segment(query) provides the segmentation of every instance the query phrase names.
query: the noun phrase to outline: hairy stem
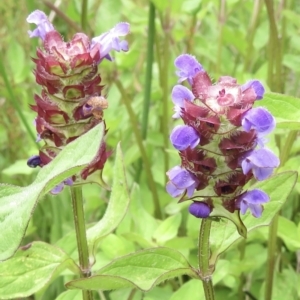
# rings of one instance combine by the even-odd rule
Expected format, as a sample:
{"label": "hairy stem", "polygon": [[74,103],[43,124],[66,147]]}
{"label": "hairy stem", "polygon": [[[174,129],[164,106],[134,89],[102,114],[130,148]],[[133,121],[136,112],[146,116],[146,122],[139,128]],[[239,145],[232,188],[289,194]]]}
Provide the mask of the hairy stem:
{"label": "hairy stem", "polygon": [[[86,233],[84,213],[82,193],[82,187],[71,187],[71,193],[73,212],[75,229],[77,242],[78,251],[79,257],[79,261],[81,272],[81,277],[89,277],[91,274],[89,260],[89,255],[87,242]],[[93,300],[93,296],[92,291],[86,290],[82,290],[83,300]]]}
{"label": "hairy stem", "polygon": [[213,300],[215,299],[213,286],[212,279],[212,270],[209,263],[210,256],[210,252],[209,241],[211,225],[212,221],[208,218],[209,219],[202,219],[199,235],[198,256],[200,273],[206,300]]}

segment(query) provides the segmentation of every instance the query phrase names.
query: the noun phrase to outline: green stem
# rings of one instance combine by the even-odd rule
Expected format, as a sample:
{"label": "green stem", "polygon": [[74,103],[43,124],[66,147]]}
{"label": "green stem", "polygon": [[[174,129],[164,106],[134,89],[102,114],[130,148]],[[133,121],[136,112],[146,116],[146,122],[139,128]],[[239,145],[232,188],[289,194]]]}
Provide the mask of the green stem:
{"label": "green stem", "polygon": [[[166,173],[169,169],[169,156],[166,150],[168,149],[169,145],[169,122],[165,122],[169,119],[170,111],[169,113],[170,92],[169,88],[168,81],[169,76],[168,75],[170,55],[169,56],[170,42],[170,9],[167,9],[163,27],[164,33],[163,51],[163,55],[162,64],[163,62],[161,73],[160,72],[161,79],[162,97],[163,107],[161,119],[161,125],[163,137],[164,147],[163,151],[164,159],[164,168],[165,166],[164,173]],[[166,176],[164,180],[167,180]]]}
{"label": "green stem", "polygon": [[221,71],[222,59],[223,38],[223,30],[226,17],[226,1],[222,0],[220,2],[220,9],[218,18],[219,20],[219,30],[217,54],[216,71],[217,76],[220,76]]}
{"label": "green stem", "polygon": [[[74,221],[77,243],[79,257],[79,261],[81,272],[81,277],[89,277],[91,274],[89,259],[88,245],[87,243],[85,223],[82,192],[82,187],[71,187],[71,193]],[[83,300],[93,300],[93,296],[92,291],[86,290],[82,290]]]}
{"label": "green stem", "polygon": [[88,0],[82,0],[81,18],[81,26],[83,31],[86,32],[87,30],[88,20],[87,22],[88,17],[87,19],[88,7]]}
{"label": "green stem", "polygon": [[274,272],[276,260],[276,250],[277,252],[276,245],[277,239],[278,217],[278,212],[274,217],[271,224],[269,228],[268,247],[267,271],[266,275],[265,290],[265,300],[272,300],[273,281],[274,277]]}
{"label": "green stem", "polygon": [[215,299],[213,286],[212,279],[212,269],[213,269],[210,265],[209,261],[210,257],[210,249],[209,242],[210,232],[212,220],[208,218],[209,219],[202,219],[199,235],[198,256],[200,273],[206,300],[213,300]]}
{"label": "green stem", "polygon": [[155,213],[154,211],[155,217],[160,219],[162,218],[162,214],[160,206],[158,194],[156,185],[153,176],[150,162],[148,158],[146,150],[144,146],[142,138],[139,130],[139,126],[137,118],[131,106],[131,100],[128,96],[122,84],[119,79],[115,79],[114,82],[119,90],[121,94],[123,103],[124,103],[130,119],[132,129],[136,139],[141,155],[145,170],[148,179],[150,191],[151,191],[153,198]]}
{"label": "green stem", "polygon": [[[145,140],[147,136],[148,123],[149,111],[151,95],[152,71],[154,56],[154,48],[155,26],[155,7],[151,1],[149,5],[148,29],[147,53],[146,72],[145,78],[144,95],[143,111],[142,115],[141,124],[142,139]],[[139,160],[136,176],[136,182],[139,182],[140,176],[142,169],[142,160]]]}
{"label": "green stem", "polygon": [[9,94],[9,98],[12,104],[28,133],[30,137],[33,141],[36,147],[39,148],[37,144],[36,143],[36,137],[32,130],[31,129],[27,120],[23,113],[22,108],[19,103],[18,100],[19,100],[14,94],[13,89],[7,76],[3,62],[4,62],[4,60],[1,53],[0,54],[0,73],[2,77],[8,93]]}

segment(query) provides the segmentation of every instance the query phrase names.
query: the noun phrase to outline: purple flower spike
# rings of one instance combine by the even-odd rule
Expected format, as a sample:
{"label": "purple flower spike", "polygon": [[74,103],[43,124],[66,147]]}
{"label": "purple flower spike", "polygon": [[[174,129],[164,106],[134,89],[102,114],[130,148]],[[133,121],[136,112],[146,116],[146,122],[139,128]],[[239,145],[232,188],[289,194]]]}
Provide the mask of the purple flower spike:
{"label": "purple flower spike", "polygon": [[255,189],[244,193],[238,197],[236,204],[237,208],[240,209],[241,214],[245,214],[248,208],[250,210],[253,216],[257,218],[261,217],[262,211],[263,211],[263,207],[262,205],[270,200],[269,196],[264,192],[258,189]]}
{"label": "purple flower spike", "polygon": [[119,52],[121,51],[121,50],[125,52],[128,51],[128,45],[127,41],[123,40],[121,41],[118,36],[124,36],[128,34],[130,30],[130,26],[129,23],[123,22],[118,24],[113,28],[107,32],[99,36],[92,39],[92,42],[91,47],[93,47],[97,44],[99,44],[100,48],[100,61],[104,58],[111,60],[109,53],[111,50],[115,50]]}
{"label": "purple flower spike", "polygon": [[278,167],[280,162],[278,158],[274,153],[267,149],[263,148],[261,149],[255,150],[248,152],[247,156],[242,160],[241,165],[244,174],[248,174],[250,170],[252,170],[254,177],[258,180],[263,180],[269,177],[272,173],[274,168]]}
{"label": "purple flower spike", "polygon": [[200,142],[200,138],[198,134],[194,128],[190,126],[186,125],[177,125],[173,130],[170,136],[170,138],[171,142],[176,149],[182,151],[188,148],[189,147],[192,149],[196,147],[199,143]]}
{"label": "purple flower spike", "polygon": [[242,125],[245,131],[249,132],[252,128],[256,130],[259,136],[260,135],[264,135],[268,134],[274,129],[276,124],[274,118],[271,113],[267,110],[261,107],[256,107],[258,108],[253,108],[246,112],[246,113],[242,119]]}
{"label": "purple flower spike", "polygon": [[175,166],[167,172],[170,181],[167,184],[166,189],[169,194],[173,197],[177,197],[184,193],[186,189],[187,190],[187,194],[189,198],[193,195],[195,188],[198,186],[199,182],[195,176],[185,169],[178,166]]}
{"label": "purple flower spike", "polygon": [[55,30],[53,26],[49,20],[48,19],[45,13],[39,10],[36,10],[30,14],[27,18],[26,21],[29,23],[33,23],[37,25],[37,28],[32,31],[28,31],[29,36],[30,38],[35,37],[39,37],[43,40],[44,40],[47,33],[51,31]]}
{"label": "purple flower spike", "polygon": [[251,80],[249,81],[243,85],[241,87],[242,92],[244,92],[248,89],[252,88],[254,91],[256,95],[256,100],[261,100],[263,97],[265,90],[263,86],[260,81],[256,80]]}
{"label": "purple flower spike", "polygon": [[191,214],[197,218],[207,218],[211,212],[211,208],[209,207],[207,203],[203,202],[193,202],[189,207],[189,211]]}
{"label": "purple flower spike", "polygon": [[194,56],[187,54],[182,54],[176,58],[174,63],[177,68],[179,69],[176,73],[179,78],[179,82],[181,82],[187,79],[190,85],[194,84],[193,83],[193,77],[198,73],[203,70],[203,69],[202,65],[198,62]]}
{"label": "purple flower spike", "polygon": [[184,101],[193,101],[195,97],[191,91],[186,87],[181,85],[175,85],[172,91],[172,99],[175,106],[174,111],[175,109],[175,114],[171,117],[175,118],[179,118],[180,116],[181,108],[184,108]]}

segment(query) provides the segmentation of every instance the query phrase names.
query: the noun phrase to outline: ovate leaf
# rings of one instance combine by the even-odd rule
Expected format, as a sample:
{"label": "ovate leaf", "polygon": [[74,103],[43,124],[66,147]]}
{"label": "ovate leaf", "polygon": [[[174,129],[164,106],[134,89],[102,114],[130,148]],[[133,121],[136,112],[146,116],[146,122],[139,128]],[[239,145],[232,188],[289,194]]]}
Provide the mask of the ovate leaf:
{"label": "ovate leaf", "polygon": [[40,199],[62,181],[79,172],[91,162],[95,156],[101,144],[104,131],[103,123],[101,123],[88,132],[66,146],[53,161],[41,169],[33,183],[26,187],[22,187],[7,185],[0,185],[0,260],[6,260],[14,254],[21,242],[28,224],[38,200]]}
{"label": "ovate leaf", "polygon": [[4,262],[0,263],[0,299],[13,299],[26,297],[38,291],[52,281],[60,273],[66,268],[70,268],[79,274],[79,269],[73,260],[66,255],[63,251],[58,248],[43,242],[35,242],[19,249],[12,258]]}
{"label": "ovate leaf", "polygon": [[197,277],[196,273],[189,264],[182,254],[170,248],[155,248],[145,250],[117,259],[103,268],[95,275],[91,277],[72,281],[66,284],[67,288],[73,289],[106,290],[116,289],[129,287],[136,288],[146,291],[163,281],[174,277],[186,274],[193,277]]}
{"label": "ovate leaf", "polygon": [[[243,216],[241,216],[242,221],[246,227],[248,232],[258,227],[269,225],[276,213],[278,212],[285,202],[297,179],[297,173],[293,172],[285,172],[274,176],[262,182],[259,182],[250,188],[257,188],[262,190],[270,196],[270,201],[264,205],[264,210],[260,218],[255,218],[248,212]],[[232,222],[228,220],[222,220],[219,222],[213,222],[211,230],[210,241],[212,254],[211,255],[211,264],[215,264],[217,257],[223,252],[232,244],[241,238]]]}
{"label": "ovate leaf", "polygon": [[257,102],[257,106],[263,106],[267,108],[272,114],[276,119],[276,128],[285,128],[295,130],[300,130],[300,99],[290,96],[282,94],[272,93],[265,94],[262,102]]}

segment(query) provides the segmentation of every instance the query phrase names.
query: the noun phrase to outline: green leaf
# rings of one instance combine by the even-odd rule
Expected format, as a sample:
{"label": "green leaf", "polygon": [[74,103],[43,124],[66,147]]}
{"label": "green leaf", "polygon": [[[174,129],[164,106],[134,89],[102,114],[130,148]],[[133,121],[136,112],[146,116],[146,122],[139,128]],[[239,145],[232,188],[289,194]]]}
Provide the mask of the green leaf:
{"label": "green leaf", "polygon": [[0,299],[11,299],[29,296],[43,288],[55,278],[66,268],[70,268],[77,273],[79,273],[79,269],[73,260],[66,255],[63,251],[58,248],[43,242],[36,242],[20,248],[12,258],[0,264]]}
{"label": "green leaf", "polygon": [[104,131],[103,123],[100,123],[90,131],[66,146],[53,161],[41,169],[33,183],[26,187],[22,187],[7,185],[0,185],[0,260],[6,260],[14,254],[20,244],[36,205],[39,200],[59,183],[80,171],[90,163],[96,155],[101,143]]}
{"label": "green leaf", "polygon": [[145,250],[117,259],[108,265],[98,271],[96,275],[88,278],[75,280],[66,284],[67,288],[73,289],[108,290],[129,287],[138,288],[146,292],[163,281],[174,277],[186,274],[193,277],[197,277],[196,273],[182,254],[170,248],[155,248]]}
{"label": "green leaf", "polygon": [[162,222],[158,227],[155,232],[154,231],[153,237],[157,242],[158,244],[163,245],[166,241],[170,240],[175,237],[176,237],[181,221],[182,218],[180,213],[177,214],[169,217],[163,221]]}
{"label": "green leaf", "polygon": [[[246,227],[248,232],[258,227],[269,225],[275,214],[280,210],[294,186],[297,179],[297,173],[293,172],[283,172],[272,177],[262,182],[257,183],[252,187],[260,189],[267,193],[270,197],[270,201],[264,205],[264,210],[260,218],[255,218],[248,212],[243,216],[241,218]],[[228,220],[222,220],[219,222],[213,222],[211,231],[210,240],[212,254],[210,260],[211,264],[215,264],[218,256],[223,252],[232,244],[241,238],[232,222]]]}
{"label": "green leaf", "polygon": [[277,231],[278,236],[282,239],[285,244],[290,251],[295,251],[299,249],[300,249],[300,236],[298,232],[296,224],[292,221],[285,218],[281,216],[279,216],[278,225],[278,233]]}
{"label": "green leaf", "polygon": [[266,93],[262,102],[257,101],[257,106],[263,106],[267,108],[272,114],[276,120],[276,128],[283,128],[295,130],[300,130],[300,99],[290,96],[281,94],[273,93]]}
{"label": "green leaf", "polygon": [[62,293],[54,300],[82,300],[82,292],[79,290],[69,290],[67,291]]}
{"label": "green leaf", "polygon": [[192,279],[194,280],[189,280],[188,282],[184,284],[175,292],[173,294],[170,300],[178,300],[187,299],[192,300],[201,299],[205,299],[204,291],[203,290],[202,283],[200,280]]}
{"label": "green leaf", "polygon": [[130,201],[129,195],[126,182],[125,171],[123,161],[123,157],[120,145],[117,146],[115,165],[114,164],[113,181],[112,190],[110,198],[107,209],[102,219],[96,224],[87,230],[87,237],[89,248],[93,254],[96,245],[99,240],[113,231],[120,223],[124,217],[127,211]]}

